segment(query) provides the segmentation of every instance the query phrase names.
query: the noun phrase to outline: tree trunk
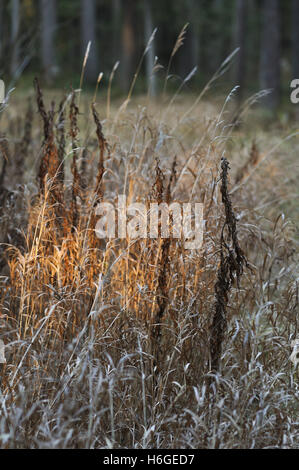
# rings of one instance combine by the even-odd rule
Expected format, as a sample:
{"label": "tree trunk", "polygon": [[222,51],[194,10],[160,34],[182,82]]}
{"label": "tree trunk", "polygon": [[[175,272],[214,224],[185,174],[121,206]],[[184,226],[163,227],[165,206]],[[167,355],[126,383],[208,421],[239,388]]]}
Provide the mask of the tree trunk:
{"label": "tree trunk", "polygon": [[11,3],[0,0],[0,69],[1,79],[5,75],[9,75],[12,66],[11,61],[7,59],[12,56],[12,49],[13,47],[11,43],[11,22],[7,20],[10,16],[11,10]]}
{"label": "tree trunk", "polygon": [[96,4],[95,0],[81,0],[81,37],[82,53],[84,57],[87,49],[87,47],[89,42],[91,42],[91,47],[89,52],[89,56],[87,62],[85,72],[86,79],[90,82],[94,82],[97,78],[99,73],[99,66],[97,45],[96,36]]}
{"label": "tree trunk", "polygon": [[190,17],[190,30],[191,38],[190,36],[191,59],[191,68],[199,64],[199,55],[200,43],[199,45],[200,38],[199,17],[200,19],[202,5],[201,4],[201,0],[189,0],[188,4]]}
{"label": "tree trunk", "polygon": [[113,7],[113,14],[112,12],[113,18],[113,66],[120,58],[119,54],[120,48],[120,34],[119,34],[121,22],[121,4],[120,0],[113,0],[112,9]]}
{"label": "tree trunk", "polygon": [[134,71],[135,45],[134,18],[134,0],[123,0],[124,6],[124,16],[122,34],[122,60],[121,69],[122,81],[121,86],[124,92],[127,92],[130,86],[133,76]]}
{"label": "tree trunk", "polygon": [[238,100],[240,105],[243,98],[244,92],[245,79],[246,71],[246,58],[247,60],[246,51],[247,22],[248,8],[248,0],[237,0],[236,7],[236,20],[235,43],[235,47],[239,48],[238,58],[235,70],[235,80],[236,84],[240,87],[238,93]]}
{"label": "tree trunk", "polygon": [[193,68],[198,65],[199,57],[199,24],[200,6],[201,0],[187,0],[186,3],[182,4],[182,15],[185,19],[185,21],[188,25],[185,36],[184,43],[180,50],[178,54],[178,59],[179,75],[183,78],[190,73]]}
{"label": "tree trunk", "polygon": [[2,65],[2,59],[4,47],[3,40],[4,42],[3,25],[3,19],[4,7],[3,0],[0,0],[0,68]]}
{"label": "tree trunk", "polygon": [[56,18],[56,0],[40,0],[41,18],[41,55],[43,71],[45,78],[48,83],[52,83],[56,76],[58,72],[56,62],[55,42]]}
{"label": "tree trunk", "polygon": [[[151,96],[156,96],[156,77],[153,71],[155,60],[155,43],[153,40],[147,53],[145,58],[147,86]],[[152,9],[151,0],[144,0],[144,27],[145,43],[145,47],[146,47],[151,36],[153,32]]]}
{"label": "tree trunk", "polygon": [[279,103],[280,89],[280,23],[279,0],[264,0],[263,9],[263,24],[261,48],[260,71],[260,82],[262,89],[271,89],[272,91],[264,100],[264,104],[269,110],[274,111],[277,107]]}
{"label": "tree trunk", "polygon": [[20,0],[11,0],[11,33],[10,37],[11,49],[11,56],[10,71],[12,78],[16,75],[19,63],[19,48],[18,39],[20,24]]}
{"label": "tree trunk", "polygon": [[297,0],[293,0],[292,3],[292,79],[295,79],[293,78],[299,79],[299,1]]}

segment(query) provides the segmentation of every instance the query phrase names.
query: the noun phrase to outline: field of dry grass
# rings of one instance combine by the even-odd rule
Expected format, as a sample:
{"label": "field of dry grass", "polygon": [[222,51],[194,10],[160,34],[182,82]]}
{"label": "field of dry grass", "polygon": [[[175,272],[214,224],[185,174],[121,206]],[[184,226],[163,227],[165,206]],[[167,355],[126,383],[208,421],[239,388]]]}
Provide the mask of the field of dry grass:
{"label": "field of dry grass", "polygon": [[[5,448],[299,448],[298,370],[289,359],[292,350],[291,343],[298,335],[298,204],[296,155],[299,149],[298,137],[286,138],[291,132],[289,123],[265,127],[253,111],[243,117],[242,126],[231,126],[231,100],[210,104],[206,101],[197,102],[189,97],[167,98],[163,105],[138,97],[123,106],[100,99],[94,107],[90,106],[92,99],[71,91],[62,100],[52,93],[42,93],[37,83],[35,93],[28,104],[24,96],[12,95],[8,105],[1,113],[0,235],[0,337],[5,343],[6,364],[0,365],[0,447]],[[128,202],[172,201],[204,203],[204,243],[200,250],[186,250],[181,239],[122,239],[100,240],[95,236],[96,204],[100,201],[115,202],[119,194],[126,194]]]}

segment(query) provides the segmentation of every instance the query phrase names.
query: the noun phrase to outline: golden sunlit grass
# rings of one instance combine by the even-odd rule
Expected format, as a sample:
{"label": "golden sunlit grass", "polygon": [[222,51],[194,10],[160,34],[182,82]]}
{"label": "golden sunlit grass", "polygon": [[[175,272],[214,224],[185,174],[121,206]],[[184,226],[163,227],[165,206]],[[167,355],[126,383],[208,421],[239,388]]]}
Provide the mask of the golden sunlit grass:
{"label": "golden sunlit grass", "polygon": [[[124,106],[100,99],[95,107],[83,94],[78,108],[78,92],[71,91],[58,106],[51,104],[53,95],[45,99],[36,83],[39,115],[18,104],[8,107],[1,137],[2,168],[1,191],[1,258],[0,335],[6,345],[6,362],[0,371],[1,385],[0,443],[2,448],[25,447],[57,448],[89,447],[183,448],[204,447],[299,447],[297,377],[289,359],[291,344],[298,332],[298,282],[296,234],[296,221],[290,200],[296,198],[291,153],[298,145],[295,139],[279,146],[284,136],[257,129],[253,136],[246,133],[246,123],[239,131],[231,128],[227,109],[202,102],[194,109],[191,97],[169,98],[165,107],[141,97]],[[117,205],[117,196],[127,195],[127,201],[149,204],[151,200],[204,203],[204,242],[201,250],[187,250],[181,239],[122,239],[100,240],[95,236],[96,203],[103,200]],[[225,155],[231,168],[226,167]]]}

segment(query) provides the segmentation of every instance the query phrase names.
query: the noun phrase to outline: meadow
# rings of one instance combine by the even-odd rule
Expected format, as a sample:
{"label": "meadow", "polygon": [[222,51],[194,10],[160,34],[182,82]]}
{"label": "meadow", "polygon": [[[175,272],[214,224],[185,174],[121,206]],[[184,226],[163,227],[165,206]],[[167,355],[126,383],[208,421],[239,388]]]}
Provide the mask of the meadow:
{"label": "meadow", "polygon": [[[299,448],[299,413],[297,368],[290,360],[293,342],[298,334],[298,164],[295,159],[299,149],[296,123],[287,113],[272,122],[252,104],[259,96],[247,102],[236,117],[234,93],[213,100],[204,95],[165,94],[157,100],[144,96],[113,100],[100,88],[95,96],[77,90],[57,91],[42,90],[37,80],[29,93],[13,92],[1,110],[0,235],[0,337],[5,343],[6,364],[0,364],[0,448],[174,448]],[[186,250],[182,239],[156,238],[99,240],[95,235],[96,205],[101,201],[115,203],[119,194],[126,194],[128,202],[203,202],[205,226],[202,249]]]}

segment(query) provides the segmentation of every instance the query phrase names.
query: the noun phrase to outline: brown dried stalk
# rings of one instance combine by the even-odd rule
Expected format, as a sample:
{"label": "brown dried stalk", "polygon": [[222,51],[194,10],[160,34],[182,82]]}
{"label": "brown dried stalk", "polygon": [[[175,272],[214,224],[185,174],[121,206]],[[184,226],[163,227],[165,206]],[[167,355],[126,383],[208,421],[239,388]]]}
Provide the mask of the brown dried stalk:
{"label": "brown dried stalk", "polygon": [[40,188],[43,193],[45,186],[45,181],[47,174],[52,180],[51,191],[55,201],[57,199],[58,194],[55,194],[55,180],[59,167],[58,152],[55,144],[54,133],[54,119],[55,113],[54,109],[55,105],[52,101],[50,110],[47,114],[39,84],[37,77],[34,82],[37,95],[37,103],[39,112],[43,120],[44,126],[44,137],[43,152],[38,175],[40,183]]}
{"label": "brown dried stalk", "polygon": [[255,141],[253,141],[249,157],[245,164],[241,167],[237,173],[235,181],[236,184],[241,183],[249,174],[250,167],[251,168],[252,168],[256,167],[260,160],[261,156]]}
{"label": "brown dried stalk", "polygon": [[161,164],[160,163],[157,157],[156,160],[156,169],[155,167],[156,176],[155,181],[152,187],[152,190],[150,196],[150,200],[159,204],[163,202],[164,198],[164,180],[165,178],[163,173],[159,165]]}
{"label": "brown dried stalk", "polygon": [[50,133],[48,116],[45,107],[43,99],[43,96],[40,87],[39,82],[37,78],[35,78],[34,81],[34,85],[36,90],[37,96],[37,103],[39,112],[43,120],[44,126],[44,137],[45,141],[47,141],[49,137]]}
{"label": "brown dried stalk", "polygon": [[[169,237],[161,240],[160,262],[159,267],[157,287],[157,309],[154,321],[154,326],[152,331],[153,341],[153,353],[156,367],[160,362],[160,348],[159,346],[161,338],[161,322],[167,308],[169,295],[168,288],[169,271],[170,263],[169,255],[171,243]],[[159,204],[166,200],[167,204],[170,202],[171,186],[173,179],[175,176],[175,163],[173,164],[172,171],[168,186],[166,192],[164,189],[164,175],[159,165],[159,160],[156,158],[156,178],[152,190],[151,199]],[[161,224],[159,221],[159,235],[161,238]]]}
{"label": "brown dried stalk", "polygon": [[[159,339],[161,335],[161,331],[160,324],[168,303],[168,285],[170,261],[169,254],[171,245],[170,241],[170,237],[162,239],[161,250],[161,260],[158,281],[158,309],[156,315],[155,322],[157,325],[157,329],[156,334]],[[164,189],[164,176],[159,166],[159,160],[156,161],[156,180],[153,189],[153,193],[156,193],[158,202],[161,203],[165,199],[166,204],[170,204],[172,185],[176,178],[176,157],[173,162],[169,182],[166,191]]]}
{"label": "brown dried stalk", "polygon": [[[223,157],[221,165],[221,188],[222,200],[225,210],[225,221],[221,232],[220,249],[220,265],[218,269],[217,280],[215,286],[215,307],[210,337],[210,346],[211,370],[216,373],[219,369],[222,349],[222,344],[224,339],[227,323],[227,307],[229,291],[236,278],[238,289],[239,287],[240,278],[243,273],[244,265],[248,266],[247,261],[238,241],[236,218],[233,211],[228,189],[228,175],[229,165],[227,160]],[[224,235],[227,228],[227,236]]]}
{"label": "brown dried stalk", "polygon": [[55,141],[54,127],[55,107],[55,103],[51,102],[51,109],[47,112],[44,104],[43,97],[38,80],[34,80],[37,96],[37,103],[39,112],[43,120],[44,126],[44,136],[43,151],[38,176],[40,184],[40,190],[41,194],[45,194],[46,180],[47,176],[50,180],[49,195],[49,201],[53,206],[55,221],[59,229],[62,231],[62,221],[65,212],[64,207],[64,194],[63,181],[59,175],[60,171],[60,159],[58,150]]}
{"label": "brown dried stalk", "polygon": [[173,185],[175,186],[177,178],[176,171],[177,159],[176,155],[175,158],[174,158],[171,170],[171,174],[170,176],[168,185],[166,193],[166,201],[169,205],[171,198],[171,189]]}
{"label": "brown dried stalk", "polygon": [[3,188],[5,176],[6,173],[7,163],[9,159],[9,151],[8,142],[6,137],[5,134],[1,134],[0,137],[0,151],[3,157],[3,162],[1,171],[0,176],[0,193],[4,191],[4,186]]}
{"label": "brown dried stalk", "polygon": [[98,167],[98,171],[97,175],[95,192],[96,196],[95,205],[103,198],[103,185],[104,163],[104,157],[105,151],[108,147],[107,143],[103,134],[102,125],[99,118],[98,114],[95,108],[95,104],[93,102],[92,107],[93,116],[96,126],[96,131],[100,152]]}
{"label": "brown dried stalk", "polygon": [[64,182],[64,169],[65,147],[66,142],[65,135],[65,112],[64,114],[65,99],[63,99],[60,104],[59,106],[58,117],[57,132],[58,136],[58,153],[59,167],[58,178],[63,185]]}
{"label": "brown dried stalk", "polygon": [[82,194],[85,195],[85,192],[87,188],[87,160],[88,152],[87,148],[84,148],[82,152],[81,162],[80,173],[80,177]]}
{"label": "brown dried stalk", "polygon": [[43,97],[38,80],[39,79],[35,78],[34,83],[36,91],[37,97],[37,102],[38,110],[43,120],[44,128],[44,141],[43,145],[44,149],[41,159],[38,175],[40,186],[41,193],[44,191],[45,183],[45,179],[48,172],[49,160],[49,155],[47,147],[48,147],[51,141],[51,136],[49,118],[44,105]]}

